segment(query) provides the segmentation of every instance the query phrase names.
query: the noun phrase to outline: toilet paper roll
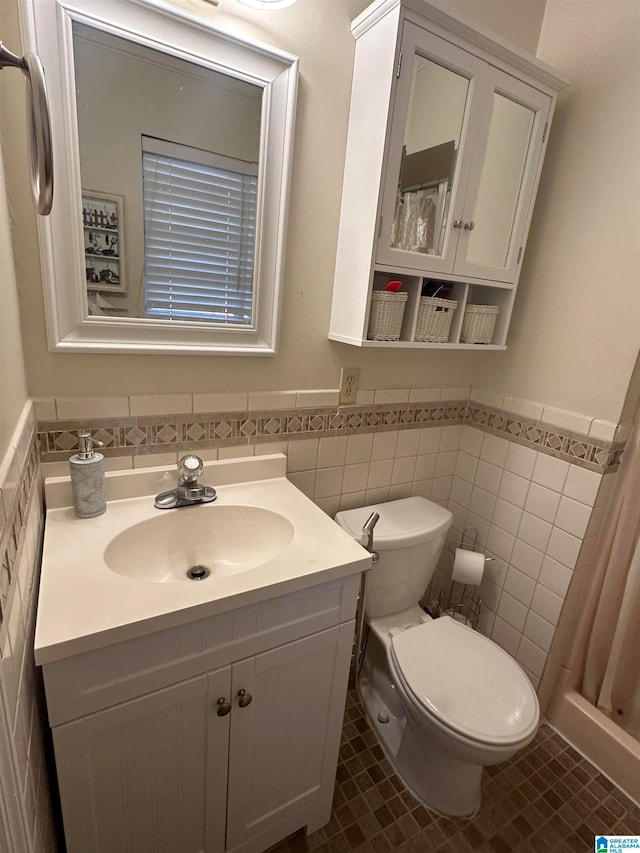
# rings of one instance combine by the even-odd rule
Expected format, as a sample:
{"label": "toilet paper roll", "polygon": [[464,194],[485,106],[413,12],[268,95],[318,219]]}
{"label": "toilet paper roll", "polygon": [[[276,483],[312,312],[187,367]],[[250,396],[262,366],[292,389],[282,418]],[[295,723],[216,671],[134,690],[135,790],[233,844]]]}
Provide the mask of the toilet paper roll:
{"label": "toilet paper roll", "polygon": [[463,584],[479,586],[483,576],[485,563],[485,558],[484,554],[460,548],[456,548],[452,576],[452,580]]}

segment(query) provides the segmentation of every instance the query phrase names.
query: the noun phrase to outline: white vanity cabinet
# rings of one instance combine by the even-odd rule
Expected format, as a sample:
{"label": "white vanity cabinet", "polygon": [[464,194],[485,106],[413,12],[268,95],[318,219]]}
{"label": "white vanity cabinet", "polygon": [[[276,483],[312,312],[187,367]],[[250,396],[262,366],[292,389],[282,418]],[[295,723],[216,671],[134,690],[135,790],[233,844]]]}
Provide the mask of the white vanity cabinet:
{"label": "white vanity cabinet", "polygon": [[329,821],[354,629],[353,618],[360,576],[354,575],[223,614],[47,664],[43,666],[68,853],[222,853],[228,851],[259,853],[302,826],[313,831]]}
{"label": "white vanity cabinet", "polygon": [[[377,0],[352,23],[356,46],[330,333],[332,339],[361,346],[472,347],[480,345],[459,343],[466,304],[494,305],[499,311],[492,342],[484,348],[504,348],[511,311],[557,92],[567,83],[546,65],[424,0]],[[399,279],[408,295],[399,341],[366,340],[372,291],[384,289],[390,279]],[[432,295],[442,285],[451,284],[446,298],[458,301],[447,344],[415,341],[420,295]]]}

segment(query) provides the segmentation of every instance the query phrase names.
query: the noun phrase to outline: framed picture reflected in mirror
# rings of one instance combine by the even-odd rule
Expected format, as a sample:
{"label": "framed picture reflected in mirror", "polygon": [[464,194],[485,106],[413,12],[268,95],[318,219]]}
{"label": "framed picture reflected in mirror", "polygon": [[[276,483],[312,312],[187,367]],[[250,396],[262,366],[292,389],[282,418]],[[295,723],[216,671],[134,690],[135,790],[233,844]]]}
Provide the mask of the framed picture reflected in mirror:
{"label": "framed picture reflected in mirror", "polygon": [[112,194],[108,195],[96,191],[82,190],[82,209],[86,282],[88,291],[102,291],[123,294],[127,292],[125,274],[123,238],[123,198]]}

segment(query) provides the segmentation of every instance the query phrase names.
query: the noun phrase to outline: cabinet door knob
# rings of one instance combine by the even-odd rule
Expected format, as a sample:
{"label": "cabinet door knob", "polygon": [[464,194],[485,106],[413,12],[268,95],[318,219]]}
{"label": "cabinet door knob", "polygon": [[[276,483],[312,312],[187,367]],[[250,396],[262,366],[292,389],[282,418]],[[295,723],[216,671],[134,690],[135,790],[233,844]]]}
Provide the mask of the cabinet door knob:
{"label": "cabinet door knob", "polygon": [[453,221],[453,228],[459,229],[463,226],[463,222],[461,219],[457,219]]}
{"label": "cabinet door knob", "polygon": [[464,229],[468,231],[473,231],[475,227],[475,223],[472,221],[469,222],[464,224]]}
{"label": "cabinet door knob", "polygon": [[226,697],[220,697],[217,701],[217,707],[218,705],[217,714],[219,716],[225,716],[230,713],[232,707],[230,702],[226,701]]}
{"label": "cabinet door knob", "polygon": [[248,706],[252,701],[253,696],[244,689],[240,689],[242,690],[238,691],[239,703],[238,701],[239,706],[243,708]]}

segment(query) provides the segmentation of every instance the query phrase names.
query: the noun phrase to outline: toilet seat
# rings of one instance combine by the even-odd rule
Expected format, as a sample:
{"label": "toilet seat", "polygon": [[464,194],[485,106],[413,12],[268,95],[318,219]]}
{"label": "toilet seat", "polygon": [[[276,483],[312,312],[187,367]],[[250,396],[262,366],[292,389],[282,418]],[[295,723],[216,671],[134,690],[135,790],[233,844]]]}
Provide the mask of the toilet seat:
{"label": "toilet seat", "polygon": [[536,694],[529,680],[515,661],[494,642],[447,616],[397,632],[391,638],[391,661],[398,677],[413,700],[442,726],[473,741],[488,745],[504,746],[528,739],[535,731],[539,718],[539,707]]}

